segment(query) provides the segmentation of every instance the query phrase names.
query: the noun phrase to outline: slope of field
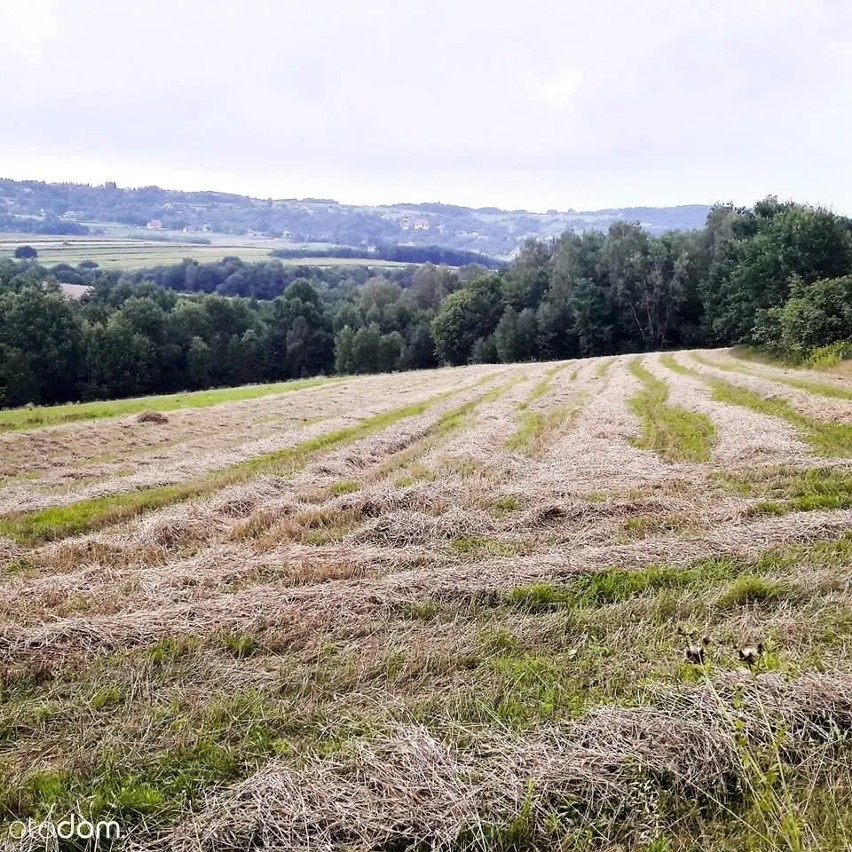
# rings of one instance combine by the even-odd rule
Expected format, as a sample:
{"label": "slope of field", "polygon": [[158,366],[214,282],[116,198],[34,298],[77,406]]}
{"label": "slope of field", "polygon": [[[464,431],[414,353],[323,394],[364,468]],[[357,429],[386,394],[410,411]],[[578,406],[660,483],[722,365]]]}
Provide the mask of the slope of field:
{"label": "slope of field", "polygon": [[0,441],[0,821],[54,819],[71,812],[118,820],[125,837],[113,847],[137,850],[657,850],[847,850],[852,836],[852,381],[740,362],[721,350],[536,364],[490,365],[341,380],[170,411],[168,424],[140,423],[131,415],[7,432]]}

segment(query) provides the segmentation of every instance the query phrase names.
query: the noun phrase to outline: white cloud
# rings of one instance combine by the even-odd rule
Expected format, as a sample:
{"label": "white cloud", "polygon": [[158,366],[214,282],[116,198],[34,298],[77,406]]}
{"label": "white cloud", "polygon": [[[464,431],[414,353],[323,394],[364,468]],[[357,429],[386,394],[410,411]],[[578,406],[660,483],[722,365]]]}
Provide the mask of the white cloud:
{"label": "white cloud", "polygon": [[58,25],[53,10],[51,0],[0,0],[0,53],[6,53],[25,60],[34,65],[40,63],[44,57],[44,48],[46,43],[58,35]]}
{"label": "white cloud", "polygon": [[528,75],[527,93],[534,100],[551,107],[562,109],[568,107],[574,102],[576,94],[583,80],[583,71],[579,68],[568,68],[553,74]]}

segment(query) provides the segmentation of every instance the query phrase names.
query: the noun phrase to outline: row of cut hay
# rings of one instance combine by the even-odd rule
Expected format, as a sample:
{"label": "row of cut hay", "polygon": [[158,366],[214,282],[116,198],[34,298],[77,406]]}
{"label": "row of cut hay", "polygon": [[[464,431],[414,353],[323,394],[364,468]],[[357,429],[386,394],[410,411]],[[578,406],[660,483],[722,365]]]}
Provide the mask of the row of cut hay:
{"label": "row of cut hay", "polygon": [[[434,470],[440,469],[442,460],[457,458],[464,459],[479,465],[502,468],[497,459],[501,457],[504,440],[515,429],[519,403],[523,402],[549,372],[548,365],[529,365],[524,380],[513,384],[495,400],[478,408],[472,417],[473,422],[460,432],[453,435],[431,450],[418,461]],[[549,401],[549,396],[544,396],[539,404]]]}
{"label": "row of cut hay", "polygon": [[[164,636],[177,634],[208,635],[224,629],[243,631],[270,628],[295,645],[317,635],[344,633],[363,622],[382,617],[401,605],[424,600],[473,601],[490,599],[517,587],[611,567],[636,568],[662,564],[682,566],[710,557],[754,558],[770,548],[837,538],[852,529],[852,510],[829,512],[813,512],[723,524],[701,537],[657,536],[623,545],[578,547],[568,552],[563,546],[545,554],[491,558],[483,561],[447,562],[424,561],[416,567],[362,580],[332,580],[311,586],[296,587],[273,584],[206,596],[203,600],[139,609],[132,596],[119,602],[120,610],[113,614],[64,617],[41,625],[4,624],[0,630],[0,662],[35,655],[90,654],[123,647],[149,644]],[[18,596],[22,601],[31,589],[26,582],[10,582],[2,588],[3,597]],[[168,578],[170,566],[150,569]]]}
{"label": "row of cut hay", "polygon": [[428,393],[433,389],[457,389],[478,379],[495,369],[479,366],[440,373],[428,372],[361,377],[282,395],[224,404],[213,407],[172,412],[168,424],[154,428],[138,423],[135,417],[86,422],[49,429],[0,435],[0,476],[40,472],[49,480],[97,469],[98,460],[115,463],[102,464],[105,475],[115,470],[115,466],[145,466],[152,462],[169,462],[189,454],[220,449],[224,451],[236,443],[272,436],[282,427],[299,421],[324,417],[357,416],[362,404],[373,407],[389,399],[394,400],[415,393]]}
{"label": "row of cut hay", "polygon": [[552,446],[532,472],[530,487],[539,492],[567,482],[575,493],[619,491],[665,481],[669,482],[689,476],[690,467],[663,463],[654,453],[638,449],[630,442],[638,433],[638,421],[629,406],[629,399],[640,390],[639,382],[627,369],[628,359],[620,358],[614,361],[603,379],[593,375],[586,377],[587,381],[600,385],[602,389],[583,407],[569,431]]}
{"label": "row of cut hay", "polygon": [[[47,464],[48,470],[38,480],[19,484],[3,500],[4,490],[0,487],[0,500],[17,510],[29,508],[16,505],[16,499],[31,492],[36,500],[39,490],[59,486],[61,494],[52,496],[53,503],[62,499],[62,488],[68,481],[105,480],[92,485],[94,492],[124,489],[123,479],[140,486],[177,481],[186,476],[187,458],[198,463],[199,468],[214,469],[227,463],[227,456],[241,457],[251,453],[252,441],[262,446],[265,438],[271,445],[281,440],[282,429],[303,428],[305,420],[368,416],[399,400],[429,392],[433,388],[422,378],[413,378],[408,385],[391,393],[381,391],[383,384],[373,376],[349,383],[353,386],[346,395],[346,383],[308,389],[304,392],[225,406],[183,412],[195,437],[190,442],[178,440],[158,430],[143,430],[142,436],[156,434],[159,441],[152,446],[146,444],[141,454],[134,454],[126,438],[137,434],[139,427],[135,420],[92,424],[91,428],[103,430],[102,438],[114,432],[116,441],[107,445],[116,463],[102,465],[88,463],[95,457],[80,448],[93,440],[85,435],[61,440],[54,434],[18,433],[16,437],[4,436],[8,441],[17,440],[16,453],[30,442],[37,458],[29,460],[26,470],[29,474]],[[441,387],[455,388],[459,383],[456,377],[435,383]],[[64,464],[61,455],[70,448],[75,451]],[[324,428],[314,424],[307,427],[307,432]],[[386,386],[390,377],[381,377]]]}
{"label": "row of cut hay", "polygon": [[[435,470],[440,470],[443,460],[457,458],[480,465],[487,471],[495,471],[498,478],[505,483],[524,482],[526,493],[531,473],[548,463],[508,449],[505,443],[518,427],[518,402],[523,400],[529,389],[524,385],[505,395],[479,415],[475,424],[439,449],[427,455],[422,462]],[[565,368],[552,372],[548,392],[531,403],[527,411],[542,412],[555,408],[568,409],[572,406],[579,406],[586,395],[603,392],[607,382],[597,377],[595,372],[599,363],[597,358],[580,363],[576,370]],[[462,492],[472,496],[466,504],[484,504],[482,488],[493,490],[494,484],[486,481],[480,489],[474,481],[459,483]],[[554,441],[572,425],[565,422],[547,440]],[[453,485],[458,481],[458,477],[449,477]]]}
{"label": "row of cut hay", "polygon": [[852,379],[845,375],[806,369],[783,366],[776,366],[761,360],[752,360],[737,357],[731,349],[717,349],[715,350],[701,350],[704,360],[746,372],[752,372],[756,375],[778,382],[791,381],[802,381],[837,389],[852,394]]}
{"label": "row of cut hay", "polygon": [[741,798],[748,800],[755,782],[753,756],[759,748],[777,748],[789,761],[821,763],[826,772],[837,759],[838,733],[852,729],[852,682],[847,675],[813,675],[787,683],[776,676],[733,676],[700,687],[657,695],[654,707],[605,708],[578,722],[542,728],[524,736],[497,732],[463,731],[470,744],[462,748],[450,745],[422,726],[398,725],[371,739],[352,742],[336,755],[270,763],[252,777],[210,798],[202,811],[157,840],[140,835],[135,848],[198,852],[235,852],[249,848],[307,850],[412,848],[412,844],[435,850],[492,850],[495,829],[523,825],[523,841],[530,845],[549,843],[554,809],[573,801],[577,817],[612,815],[612,824],[601,829],[637,840],[660,828],[660,816],[654,803],[662,790],[682,803],[737,807]]}
{"label": "row of cut hay", "polygon": [[[807,446],[800,440],[794,427],[783,421],[746,409],[721,404],[712,400],[710,389],[698,379],[666,368],[658,356],[648,356],[645,362],[649,372],[669,385],[669,403],[709,416],[717,430],[717,439],[711,455],[711,462],[714,466],[728,468],[735,466],[771,462],[781,464],[804,464],[813,458]],[[678,356],[672,356],[676,364],[682,362]]]}
{"label": "row of cut hay", "polygon": [[706,359],[701,351],[692,351],[687,354],[688,360],[683,362],[692,369],[708,377],[722,380],[733,385],[745,388],[769,400],[781,400],[787,403],[797,412],[805,417],[818,421],[852,424],[852,406],[848,401],[824,397],[790,386],[754,375],[735,372],[729,372],[712,365],[712,361]]}
{"label": "row of cut hay", "polygon": [[[327,434],[356,423],[357,419],[338,417],[303,427],[277,429],[276,434],[238,444],[229,448],[209,446],[218,442],[207,442],[207,452],[194,454],[190,448],[183,447],[180,455],[172,460],[156,459],[154,463],[137,473],[118,476],[70,490],[66,488],[60,491],[34,487],[23,483],[0,490],[0,514],[15,512],[36,511],[52,506],[64,505],[82,500],[111,496],[132,491],[172,485],[263,455],[282,450],[323,434]],[[377,414],[379,410],[365,411],[366,416]]]}

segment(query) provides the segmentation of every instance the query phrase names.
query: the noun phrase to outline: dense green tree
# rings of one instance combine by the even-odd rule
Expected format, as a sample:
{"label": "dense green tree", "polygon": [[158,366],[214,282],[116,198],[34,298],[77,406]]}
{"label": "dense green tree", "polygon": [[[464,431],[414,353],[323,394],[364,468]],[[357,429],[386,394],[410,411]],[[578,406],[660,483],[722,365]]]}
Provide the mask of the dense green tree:
{"label": "dense green tree", "polygon": [[213,357],[210,348],[201,337],[193,337],[187,355],[187,371],[191,387],[198,389],[210,386],[212,362]]}
{"label": "dense green tree", "polygon": [[504,299],[500,278],[494,275],[477,277],[465,288],[449,296],[442,305],[432,324],[432,333],[440,359],[450,364],[463,364],[469,359],[475,340],[489,336],[497,326],[504,309]]}

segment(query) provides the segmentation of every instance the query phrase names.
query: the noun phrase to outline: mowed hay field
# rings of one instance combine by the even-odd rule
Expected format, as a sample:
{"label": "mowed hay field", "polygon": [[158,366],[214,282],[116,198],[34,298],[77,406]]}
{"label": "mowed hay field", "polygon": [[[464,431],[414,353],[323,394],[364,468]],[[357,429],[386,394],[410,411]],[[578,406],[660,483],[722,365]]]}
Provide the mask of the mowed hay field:
{"label": "mowed hay field", "polygon": [[743,361],[719,349],[543,364],[489,365],[319,382],[285,392],[166,412],[168,423],[139,422],[135,413],[0,434],[0,811],[6,823],[75,813],[119,820],[125,835],[114,847],[138,850],[655,850],[849,850],[852,834],[852,379]]}

